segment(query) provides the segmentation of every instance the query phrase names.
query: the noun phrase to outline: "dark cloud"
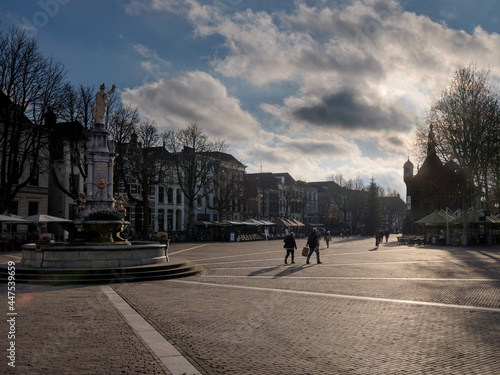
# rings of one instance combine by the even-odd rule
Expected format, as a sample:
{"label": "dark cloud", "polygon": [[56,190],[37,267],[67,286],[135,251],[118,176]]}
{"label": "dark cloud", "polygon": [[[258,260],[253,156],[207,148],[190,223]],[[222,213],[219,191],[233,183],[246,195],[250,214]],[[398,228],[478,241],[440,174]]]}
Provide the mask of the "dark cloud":
{"label": "dark cloud", "polygon": [[405,145],[404,141],[399,138],[400,137],[395,136],[391,136],[387,138],[388,142],[395,146],[403,146]]}
{"label": "dark cloud", "polygon": [[306,142],[302,141],[295,141],[290,143],[290,148],[295,149],[299,154],[310,155],[330,155],[328,156],[336,155],[340,156],[350,152],[350,150],[346,148],[344,143],[337,145],[331,142],[308,140]]}
{"label": "dark cloud", "polygon": [[294,110],[292,114],[296,119],[307,122],[314,125],[332,127],[349,130],[380,130],[389,129],[393,131],[409,131],[414,123],[414,119],[406,112],[401,108],[384,103],[384,107],[373,105],[366,102],[360,94],[348,90],[323,97],[319,104],[309,106],[305,106]]}

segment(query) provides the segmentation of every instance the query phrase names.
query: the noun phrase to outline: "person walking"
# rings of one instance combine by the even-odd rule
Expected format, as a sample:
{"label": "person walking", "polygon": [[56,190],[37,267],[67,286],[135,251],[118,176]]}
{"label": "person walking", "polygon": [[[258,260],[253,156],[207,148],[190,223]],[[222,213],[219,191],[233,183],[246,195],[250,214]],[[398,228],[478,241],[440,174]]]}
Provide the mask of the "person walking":
{"label": "person walking", "polygon": [[316,228],[313,228],[313,229],[307,240],[307,244],[310,248],[309,253],[306,260],[306,264],[310,264],[310,258],[313,252],[316,252],[317,264],[321,264],[319,252],[319,239],[318,232]]}
{"label": "person walking", "polygon": [[330,233],[330,231],[327,231],[324,238],[325,238],[325,243],[326,241],[327,248],[329,248],[329,243],[331,238]]}
{"label": "person walking", "polygon": [[387,244],[388,242],[389,234],[389,230],[387,229],[385,229],[384,234],[386,241]]}
{"label": "person walking", "polygon": [[298,248],[297,247],[296,242],[294,236],[294,232],[292,232],[284,238],[284,248],[285,248],[287,252],[285,258],[284,263],[287,264],[287,260],[290,255],[291,255],[291,264],[295,264],[294,259],[294,250]]}
{"label": "person walking", "polygon": [[376,233],[375,231],[376,246],[377,250],[379,247],[379,245],[382,240],[383,236],[383,232],[379,229],[381,228],[377,228]]}

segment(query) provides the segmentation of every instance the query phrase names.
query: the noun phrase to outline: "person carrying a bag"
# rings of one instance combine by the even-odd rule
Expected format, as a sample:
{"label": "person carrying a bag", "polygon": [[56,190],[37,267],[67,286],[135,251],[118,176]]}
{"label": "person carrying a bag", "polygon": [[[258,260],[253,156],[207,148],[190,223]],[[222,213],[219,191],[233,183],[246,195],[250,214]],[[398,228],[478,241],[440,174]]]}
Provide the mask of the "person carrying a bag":
{"label": "person carrying a bag", "polygon": [[319,238],[318,233],[316,228],[313,228],[312,232],[311,233],[308,238],[307,244],[310,248],[309,253],[306,260],[306,264],[310,264],[310,258],[314,250],[315,253],[316,251],[317,264],[321,264],[319,252]]}
{"label": "person carrying a bag", "polygon": [[284,248],[285,248],[287,252],[285,258],[284,263],[287,264],[287,260],[290,254],[291,256],[291,264],[295,264],[294,259],[294,250],[298,248],[297,247],[296,242],[294,236],[294,232],[292,232],[284,238]]}

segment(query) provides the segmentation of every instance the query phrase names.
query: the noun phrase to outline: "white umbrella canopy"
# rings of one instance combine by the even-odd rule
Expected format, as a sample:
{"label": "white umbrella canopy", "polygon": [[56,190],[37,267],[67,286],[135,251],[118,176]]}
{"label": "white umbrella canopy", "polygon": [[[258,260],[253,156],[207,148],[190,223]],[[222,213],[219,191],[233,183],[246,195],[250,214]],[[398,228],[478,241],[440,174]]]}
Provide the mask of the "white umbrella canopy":
{"label": "white umbrella canopy", "polygon": [[44,214],[36,214],[24,218],[24,222],[18,224],[36,224],[38,228],[38,233],[42,232],[41,231],[41,228],[43,224],[53,223],[70,222],[72,221],[64,218],[62,218],[48,215]]}
{"label": "white umbrella canopy", "polygon": [[65,222],[69,222],[72,221],[64,218],[63,218],[42,214],[36,214],[24,218],[24,222],[27,224],[37,224],[52,223]]}
{"label": "white umbrella canopy", "polygon": [[14,215],[12,216],[0,214],[0,222],[12,222],[21,223],[26,221],[21,217],[16,216]]}

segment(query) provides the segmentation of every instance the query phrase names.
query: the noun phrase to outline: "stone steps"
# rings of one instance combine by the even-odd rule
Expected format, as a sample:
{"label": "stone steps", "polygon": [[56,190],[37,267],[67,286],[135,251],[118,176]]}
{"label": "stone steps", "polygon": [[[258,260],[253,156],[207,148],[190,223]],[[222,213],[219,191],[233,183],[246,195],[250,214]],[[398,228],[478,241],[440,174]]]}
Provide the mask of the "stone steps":
{"label": "stone steps", "polygon": [[[15,270],[15,283],[57,285],[80,284],[101,284],[127,282],[145,281],[187,277],[197,275],[202,272],[202,268],[196,265],[183,260],[178,260],[170,262],[155,264],[130,267],[112,268],[43,268],[24,266],[16,263]],[[0,281],[6,283],[8,280],[8,266],[4,264],[0,266]]]}

